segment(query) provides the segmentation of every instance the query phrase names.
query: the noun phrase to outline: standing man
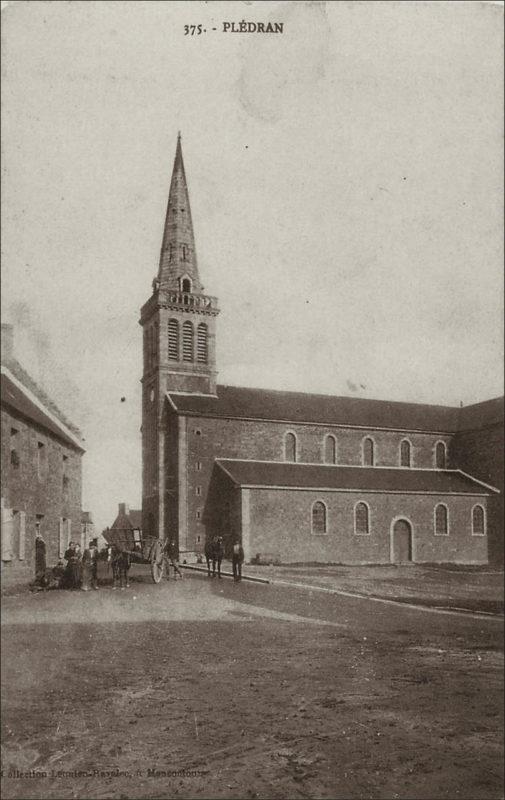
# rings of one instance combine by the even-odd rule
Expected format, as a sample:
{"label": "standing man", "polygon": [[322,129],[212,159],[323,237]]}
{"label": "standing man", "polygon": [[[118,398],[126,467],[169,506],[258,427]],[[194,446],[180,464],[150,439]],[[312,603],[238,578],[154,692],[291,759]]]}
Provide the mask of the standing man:
{"label": "standing man", "polygon": [[39,530],[37,530],[35,540],[35,582],[42,585],[45,579],[46,567],[46,544]]}
{"label": "standing man", "polygon": [[91,585],[94,590],[98,590],[98,558],[99,554],[98,547],[98,541],[96,537],[90,541],[89,545],[89,549],[91,554]]}
{"label": "standing man", "polygon": [[182,579],[183,575],[178,565],[178,556],[177,547],[175,541],[166,539],[163,550],[165,558],[167,581],[170,576],[170,567],[172,567],[174,571],[174,581],[177,575]]}
{"label": "standing man", "polygon": [[242,564],[244,560],[244,552],[240,542],[237,538],[233,544],[232,557],[232,565],[234,581],[239,582],[242,576]]}

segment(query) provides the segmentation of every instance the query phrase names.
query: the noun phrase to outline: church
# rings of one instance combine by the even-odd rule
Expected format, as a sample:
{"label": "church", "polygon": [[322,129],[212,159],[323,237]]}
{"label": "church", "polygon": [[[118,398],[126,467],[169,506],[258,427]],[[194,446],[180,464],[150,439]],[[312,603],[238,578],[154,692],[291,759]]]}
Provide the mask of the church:
{"label": "church", "polygon": [[206,540],[221,534],[228,554],[235,539],[242,542],[246,561],[309,562],[354,564],[424,562],[480,564],[503,558],[503,499],[497,487],[503,480],[503,405],[501,397],[463,408],[220,385],[217,381],[216,348],[217,297],[204,293],[198,269],[188,189],[179,134],[172,175],[157,277],[153,280],[151,296],[142,307],[140,321],[143,331],[142,423],[142,522],[144,533],[176,541],[182,559],[203,553]]}

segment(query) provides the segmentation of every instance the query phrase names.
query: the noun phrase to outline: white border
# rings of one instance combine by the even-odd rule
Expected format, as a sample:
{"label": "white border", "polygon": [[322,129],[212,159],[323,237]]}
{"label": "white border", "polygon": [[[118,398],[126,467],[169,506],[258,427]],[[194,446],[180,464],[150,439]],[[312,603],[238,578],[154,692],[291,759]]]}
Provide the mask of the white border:
{"label": "white border", "polygon": [[[471,519],[470,517],[471,525],[471,532],[472,536],[483,537],[487,536],[487,510],[485,506],[481,503],[477,503],[472,506],[471,511]],[[482,508],[483,514],[483,533],[476,533],[474,530],[474,523],[473,519],[474,509],[478,507]]]}
{"label": "white border", "polygon": [[[327,536],[329,533],[329,517],[328,508],[326,502],[320,499],[317,499],[312,502],[310,509],[310,527],[312,536]],[[325,510],[325,531],[322,533],[315,533],[313,529],[313,510],[316,503],[320,503],[324,506]]]}
{"label": "white border", "polygon": [[[433,512],[433,532],[435,536],[450,536],[450,517],[449,508],[446,503],[442,502],[438,502],[434,507]],[[436,511],[439,506],[444,506],[446,510],[446,525],[447,529],[445,533],[441,533],[437,532]]]}
{"label": "white border", "polygon": [[[370,506],[365,500],[361,500],[356,502],[353,508],[353,529],[354,535],[361,536],[367,536],[371,535],[371,511]],[[367,508],[367,523],[368,530],[365,532],[357,531],[356,526],[356,510],[359,504],[364,504]]]}
{"label": "white border", "polygon": [[[415,535],[415,528],[410,518],[404,514],[400,514],[393,518],[390,525],[390,563],[394,564],[397,563],[416,563],[416,549],[415,544],[416,540]],[[394,561],[394,538],[393,540],[394,527],[397,521],[405,521],[410,525],[411,535],[411,562],[398,562]]]}

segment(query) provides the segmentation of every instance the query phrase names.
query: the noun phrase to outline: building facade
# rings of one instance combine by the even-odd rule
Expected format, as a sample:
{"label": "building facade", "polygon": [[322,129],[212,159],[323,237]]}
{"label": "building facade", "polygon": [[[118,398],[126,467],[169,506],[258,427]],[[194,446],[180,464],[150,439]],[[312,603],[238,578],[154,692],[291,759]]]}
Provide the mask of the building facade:
{"label": "building facade", "polygon": [[70,540],[81,541],[81,489],[83,448],[80,433],[62,414],[30,377],[15,358],[13,348],[13,332],[11,326],[2,325],[1,410],[1,442],[2,588],[31,581],[35,575],[35,537],[38,532],[45,541],[48,566],[56,563],[63,555]]}
{"label": "building facade", "polygon": [[499,399],[461,408],[224,386],[216,384],[215,327],[219,309],[215,297],[205,294],[199,276],[180,137],[177,144],[158,273],[152,284],[152,294],[141,310],[144,344],[142,433],[143,449],[143,525],[146,532],[177,540],[181,553],[202,553],[207,537],[222,534],[229,549],[233,539],[241,538],[247,560],[268,553],[283,561],[311,561],[360,563],[400,561],[435,561],[486,562],[490,552],[488,541],[499,541],[503,535],[499,523],[501,499],[494,483],[504,473],[498,443],[503,441],[503,408]]}

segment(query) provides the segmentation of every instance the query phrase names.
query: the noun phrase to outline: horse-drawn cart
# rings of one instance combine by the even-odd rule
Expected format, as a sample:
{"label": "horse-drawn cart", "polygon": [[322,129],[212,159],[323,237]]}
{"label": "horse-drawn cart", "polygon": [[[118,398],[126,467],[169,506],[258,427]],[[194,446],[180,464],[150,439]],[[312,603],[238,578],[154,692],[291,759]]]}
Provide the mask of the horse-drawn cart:
{"label": "horse-drawn cart", "polygon": [[132,529],[109,528],[103,534],[109,546],[116,552],[127,556],[131,562],[143,564],[150,564],[152,581],[157,584],[161,581],[166,568],[164,552],[164,544],[162,540],[151,536],[143,536]]}

